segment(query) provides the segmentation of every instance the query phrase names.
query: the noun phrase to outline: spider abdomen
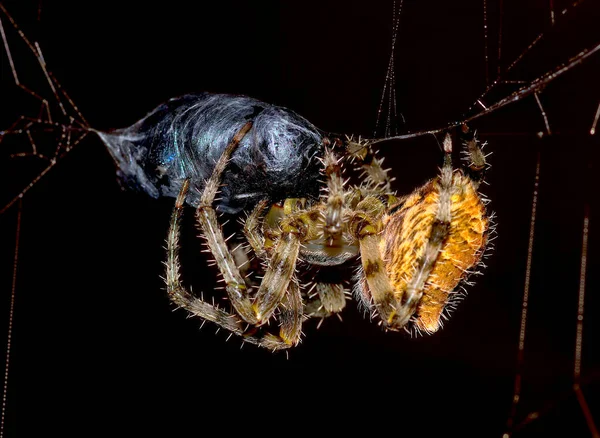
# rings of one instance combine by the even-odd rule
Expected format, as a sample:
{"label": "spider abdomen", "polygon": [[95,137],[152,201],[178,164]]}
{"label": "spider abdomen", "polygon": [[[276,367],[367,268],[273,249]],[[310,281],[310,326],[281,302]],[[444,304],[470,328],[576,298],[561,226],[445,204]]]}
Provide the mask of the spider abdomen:
{"label": "spider abdomen", "polygon": [[[458,284],[468,276],[469,270],[478,263],[487,242],[489,223],[484,205],[470,179],[461,172],[454,172],[452,180],[450,202],[451,218],[449,228],[425,285],[414,315],[416,327],[430,333],[437,331],[440,326],[440,316],[452,301],[451,294]],[[440,203],[440,188],[439,179],[434,179],[409,196],[400,208],[388,218],[380,250],[386,263],[386,268],[390,281],[399,300],[419,268],[419,261],[424,255]]]}

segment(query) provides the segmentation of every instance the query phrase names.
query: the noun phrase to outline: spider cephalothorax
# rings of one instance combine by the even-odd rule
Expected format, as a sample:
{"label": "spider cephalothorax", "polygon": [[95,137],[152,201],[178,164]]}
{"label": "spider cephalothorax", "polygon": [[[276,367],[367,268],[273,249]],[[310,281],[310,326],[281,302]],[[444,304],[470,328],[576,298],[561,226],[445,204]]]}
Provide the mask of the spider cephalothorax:
{"label": "spider cephalothorax", "polygon": [[[358,299],[386,329],[435,332],[441,324],[440,319],[451,301],[454,290],[479,261],[487,242],[489,223],[484,204],[477,190],[487,164],[474,136],[466,142],[468,161],[465,171],[453,169],[451,159],[452,146],[449,134],[444,141],[445,160],[439,175],[411,194],[399,199],[391,192],[389,179],[367,142],[324,138],[322,165],[326,180],[325,195],[318,199],[290,198],[277,202],[265,199],[257,203],[244,223],[244,233],[254,256],[263,262],[264,276],[256,289],[245,279],[247,267],[237,266],[222,234],[213,205],[228,160],[244,137],[251,134],[253,122],[247,122],[232,139],[218,161],[200,196],[196,216],[201,229],[221,273],[233,312],[218,308],[194,296],[183,287],[179,279],[178,245],[179,223],[190,182],[185,180],[178,195],[168,238],[167,284],[169,295],[173,301],[193,314],[213,322],[250,342],[272,349],[288,348],[300,342],[302,318],[313,316],[323,317],[341,311],[345,304],[344,286],[339,282],[329,280],[323,275],[315,276],[310,266],[320,266],[321,270],[338,268],[361,258],[354,292]],[[341,164],[357,161],[366,176],[357,184],[347,188],[342,177]],[[280,322],[279,334],[274,334],[262,327],[277,315]],[[314,284],[303,292],[299,282]]]}

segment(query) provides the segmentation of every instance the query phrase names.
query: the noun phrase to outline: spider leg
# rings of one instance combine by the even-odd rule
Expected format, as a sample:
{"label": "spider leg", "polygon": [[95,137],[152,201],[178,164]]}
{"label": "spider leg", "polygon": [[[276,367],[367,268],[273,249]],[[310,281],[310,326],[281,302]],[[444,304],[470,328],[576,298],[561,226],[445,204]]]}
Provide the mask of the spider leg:
{"label": "spider leg", "polygon": [[465,168],[465,174],[469,176],[476,190],[480,184],[484,180],[485,172],[488,166],[487,164],[485,155],[482,150],[479,142],[476,136],[476,132],[470,130],[466,124],[461,127],[461,136],[464,142],[466,150],[464,152],[466,165]]}
{"label": "spider leg", "polygon": [[309,292],[308,301],[304,309],[309,317],[327,317],[340,312],[344,309],[346,302],[345,292],[342,284],[316,282],[313,290]]}
{"label": "spider leg", "polygon": [[268,205],[268,200],[261,200],[249,215],[244,224],[244,234],[255,254],[260,260],[265,260],[267,255],[264,245],[265,243],[265,239],[261,229],[262,227],[261,217]]}
{"label": "spider leg", "polygon": [[431,227],[431,235],[425,247],[423,254],[417,261],[417,270],[413,275],[401,299],[401,304],[404,311],[412,316],[423,294],[423,289],[441,250],[444,241],[448,235],[451,222],[451,196],[453,175],[453,171],[451,158],[452,146],[450,137],[448,134],[444,141],[444,147],[445,157],[439,181],[439,192],[438,209]]}
{"label": "spider leg", "polygon": [[391,187],[391,183],[395,179],[388,176],[389,169],[383,169],[384,158],[377,158],[375,149],[367,142],[359,140],[355,141],[351,136],[347,141],[346,146],[346,151],[352,161],[358,161],[359,166],[358,170],[362,169],[361,176],[365,176],[361,189],[365,196],[394,196],[395,194]]}
{"label": "spider leg", "polygon": [[216,259],[217,265],[225,280],[227,293],[232,304],[240,316],[247,322],[254,325],[262,325],[267,321],[283,299],[295,268],[300,244],[299,237],[301,224],[297,224],[292,220],[282,225],[282,234],[277,244],[254,301],[250,297],[248,289],[231,254],[228,249],[217,219],[216,213],[212,205],[219,186],[221,175],[225,168],[231,155],[244,136],[252,128],[252,123],[248,122],[240,130],[228,145],[219,159],[211,176],[205,187],[196,212],[196,217],[205,236],[210,250]]}
{"label": "spider leg", "polygon": [[264,331],[257,330],[246,331],[247,323],[239,317],[192,295],[180,282],[180,265],[178,255],[181,216],[183,212],[185,197],[189,188],[189,180],[186,180],[183,184],[175,204],[171,219],[167,240],[167,247],[168,255],[166,265],[166,277],[167,291],[170,298],[176,305],[185,309],[192,314],[206,320],[210,321],[227,330],[241,337],[246,341],[268,349],[275,350],[288,348],[296,344],[300,337],[300,328],[302,321],[302,303],[297,283],[293,282],[284,300],[285,308],[282,312],[282,326],[280,330],[280,337]]}
{"label": "spider leg", "polygon": [[294,221],[293,217],[289,220],[284,220],[281,225],[282,233],[276,244],[273,254],[268,262],[268,266],[256,296],[252,307],[255,313],[258,325],[265,323],[270,317],[281,302],[289,286],[295,269],[300,247],[300,237],[302,225]]}
{"label": "spider leg", "polygon": [[[448,135],[444,142],[445,158],[439,181],[437,210],[433,219],[429,236],[420,255],[417,259],[410,279],[401,290],[395,290],[391,282],[380,250],[383,238],[380,232],[381,223],[374,224],[368,219],[372,214],[362,215],[363,222],[355,232],[359,240],[363,271],[372,301],[378,314],[387,328],[397,330],[405,326],[413,315],[423,295],[425,285],[429,278],[444,242],[449,233],[451,221],[451,197],[453,172],[450,154],[452,149],[450,138]],[[373,198],[367,198],[357,206],[358,210],[368,211],[373,202]]]}
{"label": "spider leg", "polygon": [[330,149],[326,147],[323,160],[324,171],[327,181],[327,199],[325,215],[325,222],[323,226],[323,234],[324,240],[330,244],[341,235],[344,203],[345,198],[344,189],[344,183],[341,174],[340,160],[334,152]]}
{"label": "spider leg", "polygon": [[[300,340],[303,315],[303,304],[299,286],[296,278],[293,276],[290,281],[287,289],[278,306],[280,312],[279,317],[281,322],[280,331],[280,337],[290,344],[296,345]],[[249,215],[244,224],[244,233],[256,256],[260,259],[266,261],[268,256],[265,247],[265,237],[263,233],[261,217],[268,206],[268,200],[261,200]]]}
{"label": "spider leg", "polygon": [[258,320],[252,306],[252,301],[246,284],[227,246],[221,229],[218,222],[216,213],[212,205],[220,184],[222,174],[225,169],[229,159],[241,140],[252,127],[252,123],[248,122],[238,132],[226,148],[219,159],[211,176],[206,184],[196,211],[196,217],[211,252],[215,258],[218,268],[222,275],[226,285],[226,291],[233,306],[242,319],[251,324],[256,324]]}
{"label": "spider leg", "polygon": [[300,341],[303,318],[303,304],[299,285],[295,277],[290,282],[287,290],[279,306],[280,310],[280,318],[281,322],[280,331],[280,338],[288,345],[295,345]]}

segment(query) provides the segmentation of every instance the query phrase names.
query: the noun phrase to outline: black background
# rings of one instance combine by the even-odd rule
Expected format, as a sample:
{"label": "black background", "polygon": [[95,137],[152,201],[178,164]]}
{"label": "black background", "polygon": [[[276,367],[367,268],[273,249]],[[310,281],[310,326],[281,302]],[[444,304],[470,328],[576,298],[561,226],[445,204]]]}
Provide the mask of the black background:
{"label": "black background", "polygon": [[[584,205],[589,204],[590,226],[583,355],[583,390],[597,418],[600,411],[600,357],[595,346],[599,342],[598,209],[596,180],[598,137],[588,135],[600,97],[600,54],[551,83],[540,95],[554,135],[546,136],[543,119],[533,96],[471,123],[488,145],[492,167],[482,191],[491,199],[490,209],[497,214],[498,235],[485,270],[443,330],[431,337],[412,339],[401,334],[385,333],[361,315],[350,301],[341,323],[333,317],[316,330],[316,320],[305,323],[303,344],[288,353],[273,354],[214,333],[216,328],[172,311],[161,282],[165,238],[173,200],[153,200],[119,190],[112,163],[101,142],[92,135],[62,160],[23,200],[5,435],[34,436],[34,429],[66,436],[163,434],[169,436],[199,435],[214,425],[219,433],[297,433],[369,431],[374,434],[392,434],[501,436],[512,398],[537,152],[541,151],[541,173],[521,402],[516,421],[521,422],[529,412],[544,410],[542,417],[520,428],[518,436],[537,436],[564,428],[572,436],[588,436],[584,418],[571,391]],[[324,130],[372,136],[391,46],[392,2],[270,2],[166,3],[102,1],[67,5],[44,4],[37,22],[37,3],[4,2],[31,40],[40,39],[48,66],[93,127],[100,130],[130,125],[167,98],[196,90],[245,94],[293,109]],[[405,1],[396,48],[397,102],[406,122],[398,128],[413,131],[436,128],[460,119],[487,86],[482,2]],[[531,80],[598,42],[598,4],[589,0],[564,16],[558,12],[570,4],[554,1],[557,23],[551,30],[548,2],[504,2],[502,55],[498,63],[498,2],[488,2],[490,77],[516,59],[542,30],[547,34],[509,75],[512,80]],[[397,192],[408,193],[435,174],[442,157],[436,139],[426,135],[415,140],[383,143],[380,150],[393,170]],[[17,206],[0,216],[2,326],[5,340],[11,287]],[[2,201],[18,193],[16,182],[33,177],[45,165],[29,158],[8,160],[13,145],[5,140],[1,157]],[[2,53],[2,127],[34,106],[32,100],[14,87],[10,69]],[[184,242],[189,250],[183,272],[196,291],[209,287],[215,272],[204,267],[191,221]],[[49,96],[28,52],[10,30],[12,54],[24,84]],[[512,89],[500,87],[492,101]]]}

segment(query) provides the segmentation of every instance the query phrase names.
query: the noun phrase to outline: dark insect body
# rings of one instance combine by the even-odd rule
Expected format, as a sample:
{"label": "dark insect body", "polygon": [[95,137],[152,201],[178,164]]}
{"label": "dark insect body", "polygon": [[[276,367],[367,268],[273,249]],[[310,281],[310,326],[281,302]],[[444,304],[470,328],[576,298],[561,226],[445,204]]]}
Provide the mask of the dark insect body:
{"label": "dark insect body", "polygon": [[262,199],[279,200],[289,197],[317,197],[319,193],[319,179],[322,166],[318,160],[323,154],[323,134],[309,122],[290,110],[247,97],[221,94],[199,93],[174,98],[158,107],[144,118],[130,127],[106,133],[98,133],[108,148],[118,167],[118,175],[126,186],[140,190],[155,198],[162,196],[176,197],[184,180],[189,179],[191,189],[186,202],[197,207],[200,193],[214,170],[216,163],[235,134],[250,120],[253,125],[252,132],[244,137],[233,154],[222,176],[222,187],[217,205],[220,211],[235,213],[253,206]]}
{"label": "dark insect body", "polygon": [[[247,97],[204,93],[173,98],[132,126],[107,133],[94,131],[103,139],[117,165],[119,175],[125,184],[155,197],[176,197],[167,243],[167,291],[174,304],[260,346],[274,350],[292,347],[300,341],[302,321],[307,317],[325,317],[342,312],[346,301],[345,281],[338,272],[347,273],[355,258],[361,261],[353,278],[355,298],[387,329],[433,333],[441,326],[444,315],[456,302],[456,289],[478,263],[487,242],[489,225],[484,204],[477,191],[487,165],[476,138],[466,130],[466,171],[453,169],[451,157],[452,145],[448,134],[444,143],[445,158],[441,174],[407,197],[397,198],[391,187],[391,182],[369,143],[324,133],[294,112]],[[181,283],[178,253],[180,220],[186,203],[196,208],[196,220],[219,269],[232,310],[219,308],[190,293]],[[217,210],[233,215],[245,210],[248,215],[242,225],[248,251],[229,248],[217,216]],[[263,275],[259,282],[249,269],[255,258]],[[279,320],[279,333],[272,333],[265,325],[273,319]],[[346,181],[343,176],[345,164],[352,174]]]}

